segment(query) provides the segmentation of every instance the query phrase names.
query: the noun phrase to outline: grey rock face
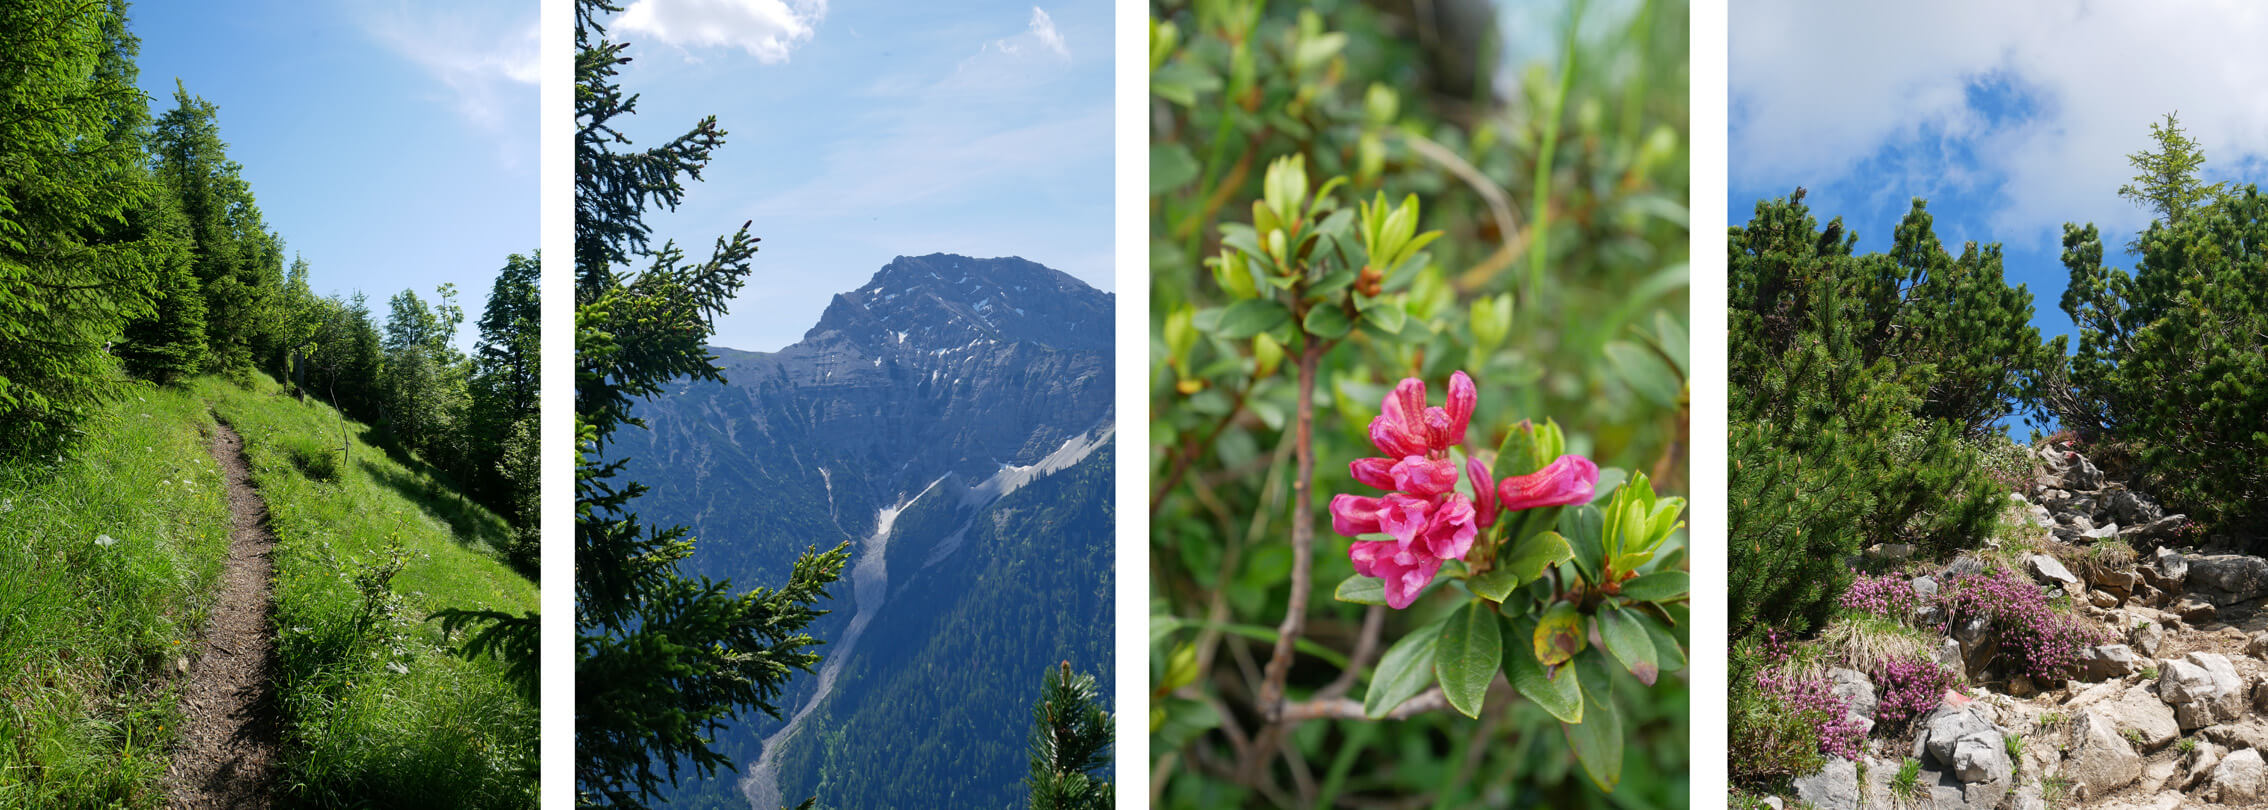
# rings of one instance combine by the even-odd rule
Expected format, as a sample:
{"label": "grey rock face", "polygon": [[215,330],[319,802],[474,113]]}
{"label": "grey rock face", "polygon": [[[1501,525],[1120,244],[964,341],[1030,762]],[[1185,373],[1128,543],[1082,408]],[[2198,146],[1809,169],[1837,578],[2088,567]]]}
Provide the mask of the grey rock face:
{"label": "grey rock face", "polygon": [[1829,761],[1820,772],[1794,780],[1793,786],[1799,799],[1822,810],[1856,810],[1860,803],[1860,789],[1855,761],[1837,758]]}
{"label": "grey rock face", "polygon": [[2246,749],[2226,755],[2212,770],[2209,785],[2213,796],[2219,803],[2240,806],[2257,804],[2268,798],[2268,766],[2257,749]]}
{"label": "grey rock face", "polygon": [[1874,718],[1878,703],[1876,689],[1867,675],[1855,670],[1844,668],[1834,668],[1827,672],[1832,694],[1842,699],[1853,715],[1870,720]]}
{"label": "grey rock face", "polygon": [[2122,677],[2141,671],[2142,664],[2131,648],[2123,644],[2110,644],[2090,647],[2084,652],[2083,679],[2089,681],[2099,681]]}
{"label": "grey rock face", "polygon": [[2117,731],[2114,723],[2092,708],[2081,713],[2074,726],[2074,743],[2065,764],[2065,773],[2077,783],[2086,787],[2086,796],[2100,796],[2131,783],[2142,774],[2142,758]]}
{"label": "grey rock face", "polygon": [[2184,731],[2232,721],[2240,717],[2248,694],[2233,666],[2225,657],[2214,653],[2192,652],[2180,660],[2167,662],[2161,669],[2157,687],[2160,699],[2173,707],[2180,726]]}
{"label": "grey rock face", "polygon": [[2268,560],[2247,555],[2198,555],[2185,558],[2188,565],[2187,587],[2191,594],[2223,607],[2268,596]]}
{"label": "grey rock face", "polygon": [[1972,704],[1968,707],[1941,706],[1927,717],[1917,743],[1932,760],[1965,784],[2008,779],[2012,771],[2001,731],[1978,712]]}
{"label": "grey rock face", "polygon": [[2163,511],[2157,503],[2144,495],[2123,489],[2117,489],[2106,493],[2104,500],[2109,513],[2121,524],[2135,526],[2150,523],[2163,517]]}
{"label": "grey rock face", "polygon": [[2101,704],[2098,709],[2114,731],[2122,737],[2131,734],[2138,738],[2144,752],[2153,752],[2171,743],[2181,732],[2174,710],[2162,700],[2151,685],[2141,684],[2127,688],[2119,699]]}
{"label": "grey rock face", "polygon": [[2185,584],[2189,569],[2189,563],[2185,556],[2166,547],[2161,547],[2152,552],[2151,567],[2157,574],[2161,582],[2169,584],[2174,587],[2179,587]]}
{"label": "grey rock face", "polygon": [[2130,631],[2127,636],[2129,644],[2144,656],[2155,658],[2164,641],[2165,631],[2158,622],[2144,622]]}
{"label": "grey rock face", "polygon": [[2025,565],[2028,572],[2037,580],[2043,584],[2051,584],[2070,590],[2076,589],[2081,585],[2081,581],[2056,559],[2044,554],[2033,554],[2026,558]]}

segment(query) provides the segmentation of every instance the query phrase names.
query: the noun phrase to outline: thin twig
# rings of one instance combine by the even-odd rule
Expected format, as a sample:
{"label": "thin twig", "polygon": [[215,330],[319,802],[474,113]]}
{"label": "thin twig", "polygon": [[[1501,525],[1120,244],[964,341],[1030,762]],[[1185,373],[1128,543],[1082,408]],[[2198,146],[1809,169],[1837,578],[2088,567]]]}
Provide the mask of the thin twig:
{"label": "thin twig", "polygon": [[1311,582],[1313,525],[1312,513],[1314,389],[1318,363],[1326,347],[1311,335],[1299,354],[1296,399],[1294,505],[1290,534],[1294,556],[1291,587],[1285,616],[1280,625],[1273,653],[1267,665],[1258,703],[1263,717],[1273,723],[1280,718],[1284,701],[1284,688],[1292,662],[1295,642],[1302,635]]}
{"label": "thin twig", "polygon": [[1396,720],[1450,708],[1445,696],[1436,686],[1412,698],[1376,719],[1367,715],[1361,702],[1346,698],[1319,699],[1287,704],[1280,709],[1281,721],[1286,724],[1319,719],[1360,720]]}
{"label": "thin twig", "polygon": [[1371,604],[1366,611],[1364,621],[1356,646],[1347,666],[1338,678],[1316,693],[1316,698],[1338,698],[1349,692],[1356,681],[1360,672],[1370,665],[1369,658],[1376,653],[1385,617],[1385,607]]}

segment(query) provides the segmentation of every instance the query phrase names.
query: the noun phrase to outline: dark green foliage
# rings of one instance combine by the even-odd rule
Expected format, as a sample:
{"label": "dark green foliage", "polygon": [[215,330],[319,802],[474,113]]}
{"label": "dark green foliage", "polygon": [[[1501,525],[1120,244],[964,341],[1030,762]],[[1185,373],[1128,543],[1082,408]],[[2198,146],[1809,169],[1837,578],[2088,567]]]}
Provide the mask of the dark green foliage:
{"label": "dark green foliage", "polygon": [[[751,707],[777,716],[781,691],[794,670],[810,671],[820,658],[805,627],[824,612],[814,609],[847,560],[845,548],[800,556],[785,586],[737,593],[730,582],[681,576],[677,568],[695,546],[683,527],[646,527],[630,507],[645,487],[615,480],[624,463],[597,461],[607,437],[630,420],[630,404],[673,378],[720,379],[703,343],[712,321],[748,272],[756,241],[745,229],[718,241],[710,261],[688,266],[673,245],[648,251],[643,213],[650,206],[673,208],[682,196],[678,176],[695,176],[723,134],[709,118],[693,131],[654,149],[617,153],[612,146],[629,142],[609,127],[612,120],[633,110],[612,79],[626,58],[595,17],[620,10],[602,0],[580,0],[577,4],[577,443],[577,801],[582,806],[638,807],[676,779],[681,757],[704,776],[733,763],[709,749],[709,737],[728,719]],[[643,272],[621,272],[616,267],[640,259],[650,262]]]}
{"label": "dark green foliage", "polygon": [[1975,447],[2057,361],[2059,344],[2042,345],[2030,321],[2030,294],[2001,280],[1998,246],[1968,246],[1955,258],[1937,243],[1920,200],[1899,227],[1890,253],[1854,255],[1855,235],[1843,234],[1839,219],[1821,232],[1798,193],[1791,198],[1759,203],[1753,220],[1729,234],[1729,453],[1731,626],[1737,638],[1764,626],[1817,627],[1848,579],[1845,557],[1870,544],[1894,541],[1918,542],[1938,552],[1975,544],[1991,527],[2001,497]]}
{"label": "dark green foliage", "polygon": [[2065,226],[2063,259],[2071,278],[2061,306],[2080,328],[2078,349],[2071,362],[2067,396],[2054,401],[2064,424],[2090,439],[2109,438],[2130,445],[2154,494],[2197,517],[2229,523],[2268,513],[2268,398],[2268,247],[2268,198],[2249,186],[2203,203],[2175,221],[2155,221],[2139,238],[2139,255],[2133,275],[2102,265],[2103,248],[2095,227]]}
{"label": "dark green foliage", "polygon": [[411,290],[398,293],[389,302],[390,313],[386,326],[386,356],[380,383],[385,394],[381,409],[389,433],[403,448],[417,452],[427,461],[448,470],[462,470],[468,361],[452,344],[457,326],[463,321],[462,309],[454,303],[454,285],[442,284],[439,305],[429,306]]}
{"label": "dark green foliage", "polygon": [[540,255],[525,257],[514,254],[497,277],[478,325],[480,339],[473,362],[466,439],[468,483],[476,496],[529,530],[514,552],[515,565],[531,575],[535,569],[538,451],[536,428],[540,388]]}
{"label": "dark green foliage", "polygon": [[149,311],[150,279],[170,247],[129,223],[129,215],[147,208],[151,187],[141,161],[145,98],[135,85],[137,40],[125,29],[125,3],[46,0],[0,5],[0,181],[0,452],[16,455],[56,446],[116,387],[116,361],[106,350],[127,320]]}
{"label": "dark green foliage", "polygon": [[129,373],[161,383],[175,383],[202,370],[206,361],[206,302],[190,264],[186,228],[173,197],[166,193],[154,193],[142,214],[134,220],[150,230],[153,246],[163,246],[152,269],[152,311],[126,325],[123,342],[117,351]]}
{"label": "dark green foliage", "polygon": [[1027,780],[1032,810],[1101,810],[1114,807],[1114,790],[1107,777],[1113,732],[1110,713],[1104,710],[1094,676],[1084,673],[1074,674],[1068,661],[1048,670],[1043,680],[1041,697],[1032,705],[1033,727],[1030,746],[1030,774]]}
{"label": "dark green foliage", "polygon": [[1755,640],[1736,643],[1731,652],[1729,671],[1731,697],[1727,711],[1730,776],[1735,785],[1771,790],[1783,789],[1789,779],[1817,772],[1827,762],[1820,751],[1820,734],[1811,717],[1789,709],[1767,696],[1757,683],[1762,667]]}
{"label": "dark green foliage", "polygon": [[193,96],[178,79],[174,107],[157,119],[150,147],[158,178],[177,199],[191,242],[191,266],[205,298],[208,369],[239,372],[253,368],[254,361],[279,348],[276,312],[283,285],[283,250],[280,238],[268,231],[238,164],[227,156],[227,145],[220,137],[217,105]]}

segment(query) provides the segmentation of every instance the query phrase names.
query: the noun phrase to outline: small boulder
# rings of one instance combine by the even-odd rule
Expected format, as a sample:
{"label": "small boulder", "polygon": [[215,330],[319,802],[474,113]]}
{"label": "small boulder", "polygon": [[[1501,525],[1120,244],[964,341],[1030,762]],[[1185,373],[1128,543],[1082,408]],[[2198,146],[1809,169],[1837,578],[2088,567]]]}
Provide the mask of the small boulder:
{"label": "small boulder", "polygon": [[2131,591],[2139,581],[2139,576],[2130,568],[2103,568],[2093,572],[2090,578],[2091,583],[2106,590],[2121,592]]}
{"label": "small boulder", "polygon": [[2003,734],[1972,705],[1963,707],[1941,706],[1926,718],[1923,732],[1917,740],[1917,747],[1950,772],[1962,783],[1981,783],[2007,779],[2012,771],[2006,752]]}
{"label": "small boulder", "polygon": [[2230,754],[2220,759],[2211,772],[2208,791],[2214,800],[2222,804],[2241,806],[2256,805],[2268,799],[2268,766],[2257,749],[2244,749]]}
{"label": "small boulder", "polygon": [[2102,796],[2136,780],[2142,773],[2142,758],[2107,718],[2090,709],[2081,713],[2073,728],[2074,741],[2064,766],[2064,773],[2075,782],[2086,787],[2086,796]]}
{"label": "small boulder", "polygon": [[2118,598],[2100,589],[2089,589],[2086,596],[2093,607],[2106,610],[2116,607],[2119,602]]}
{"label": "small boulder", "polygon": [[1846,668],[1834,668],[1827,672],[1832,694],[1841,699],[1852,715],[1870,720],[1874,718],[1879,701],[1876,690],[1869,677],[1862,672]]}
{"label": "small boulder", "polygon": [[2245,651],[2246,655],[2255,658],[2268,659],[2268,630],[2250,636]]}
{"label": "small boulder", "polygon": [[2252,601],[2268,595],[2268,560],[2247,555],[2222,554],[2188,557],[2188,591],[2220,606]]}
{"label": "small boulder", "polygon": [[1911,585],[1914,592],[1923,602],[1929,602],[1935,598],[1939,590],[1937,579],[1927,576],[1913,578]]}
{"label": "small boulder", "polygon": [[2122,677],[2141,671],[2142,665],[2131,647],[2123,644],[2107,644],[2088,647],[2083,654],[2083,679],[2089,681],[2100,681]]}
{"label": "small boulder", "polygon": [[2159,623],[2145,620],[2134,627],[2127,635],[2128,643],[2144,656],[2155,658],[2164,643],[2165,631]]}
{"label": "small boulder", "polygon": [[2173,607],[2173,611],[2185,624],[2200,625],[2216,622],[2218,618],[2218,608],[2211,602],[2185,597]]}
{"label": "small boulder", "polygon": [[2119,536],[2120,526],[2115,522],[2107,522],[2094,528],[2082,532],[2081,536],[2092,541],[2098,541],[2114,539]]}
{"label": "small boulder", "polygon": [[2149,684],[2141,684],[2126,688],[2117,700],[2104,703],[2097,710],[2110,721],[2113,728],[2120,736],[2138,741],[2144,753],[2154,752],[2173,742],[2180,735],[2181,729],[2173,709],[2161,700]]}
{"label": "small boulder", "polygon": [[2081,584],[2080,580],[2055,558],[2044,554],[2033,554],[2026,558],[2025,565],[2028,572],[2037,580],[2043,584],[2049,584],[2069,590],[2074,590]]}
{"label": "small boulder", "polygon": [[1798,799],[1821,810],[1857,810],[1860,794],[1856,763],[1850,759],[1836,758],[1828,761],[1821,771],[1792,781]]}
{"label": "small boulder", "polygon": [[2172,590],[2184,585],[2190,569],[2187,558],[2169,548],[2161,546],[2153,552],[2150,568],[2155,572],[2162,583],[2161,589]]}
{"label": "small boulder", "polygon": [[2233,666],[2223,655],[2193,651],[2180,660],[2166,662],[2161,668],[2157,686],[2159,697],[2173,708],[2181,729],[2188,730],[2229,722],[2241,716],[2248,694]]}

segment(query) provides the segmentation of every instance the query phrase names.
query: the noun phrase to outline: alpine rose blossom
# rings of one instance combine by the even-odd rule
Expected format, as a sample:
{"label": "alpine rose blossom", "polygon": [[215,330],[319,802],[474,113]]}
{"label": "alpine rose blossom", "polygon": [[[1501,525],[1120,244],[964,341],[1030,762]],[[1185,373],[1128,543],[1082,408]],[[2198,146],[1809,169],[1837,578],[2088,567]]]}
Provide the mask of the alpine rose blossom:
{"label": "alpine rose blossom", "polygon": [[1499,508],[1506,512],[1546,507],[1585,504],[1593,499],[1599,472],[1595,463],[1581,455],[1565,454],[1532,474],[1504,478],[1499,484]]}
{"label": "alpine rose blossom", "polygon": [[[1357,483],[1386,492],[1381,498],[1338,493],[1329,504],[1334,531],[1350,537],[1385,533],[1393,540],[1356,541],[1348,552],[1359,574],[1382,579],[1388,604],[1397,609],[1408,607],[1431,581],[1445,560],[1463,558],[1484,524],[1474,499],[1456,491],[1460,472],[1448,451],[1463,443],[1478,397],[1471,377],[1460,371],[1452,373],[1444,406],[1428,406],[1426,384],[1416,377],[1403,379],[1383,400],[1380,415],[1369,424],[1369,435],[1382,456],[1351,461],[1348,471]],[[1493,519],[1495,494],[1491,491],[1479,496]]]}

